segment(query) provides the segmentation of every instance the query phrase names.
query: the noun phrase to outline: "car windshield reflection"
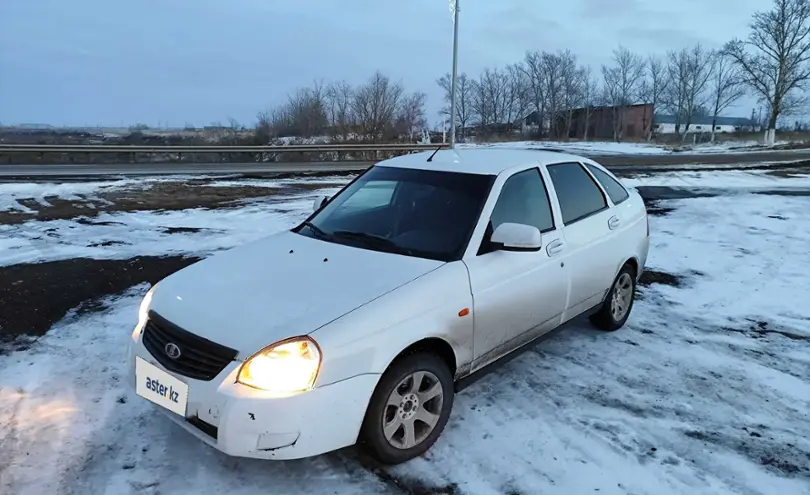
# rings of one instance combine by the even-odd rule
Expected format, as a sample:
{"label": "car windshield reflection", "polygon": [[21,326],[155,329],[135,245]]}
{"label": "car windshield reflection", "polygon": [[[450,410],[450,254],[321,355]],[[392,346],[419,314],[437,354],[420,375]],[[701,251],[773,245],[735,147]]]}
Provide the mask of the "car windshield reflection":
{"label": "car windshield reflection", "polygon": [[491,175],[475,174],[380,166],[376,165],[339,193],[313,217],[293,230],[298,233],[325,241],[349,245],[361,248],[444,261],[452,261],[460,259],[468,243],[495,178]]}

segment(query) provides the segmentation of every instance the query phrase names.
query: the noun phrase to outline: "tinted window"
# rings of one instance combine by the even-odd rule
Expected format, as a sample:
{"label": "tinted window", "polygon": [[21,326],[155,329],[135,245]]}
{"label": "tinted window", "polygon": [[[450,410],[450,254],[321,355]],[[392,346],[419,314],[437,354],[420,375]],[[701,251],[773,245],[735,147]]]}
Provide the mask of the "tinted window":
{"label": "tinted window", "polygon": [[312,226],[302,225],[292,230],[301,234],[330,242],[350,245],[361,248],[446,261],[460,259],[469,241],[495,178],[491,175],[472,174],[380,166],[375,166],[338,193],[328,204],[310,219]]}
{"label": "tinted window", "polygon": [[619,204],[628,198],[629,194],[621,184],[612,177],[600,169],[587,163],[586,166],[596,178],[606,191],[614,204]]}
{"label": "tinted window", "polygon": [[603,194],[591,177],[581,165],[574,163],[555,164],[547,167],[553,183],[560,205],[564,224],[568,224],[576,221],[607,207],[607,203]]}
{"label": "tinted window", "polygon": [[491,216],[491,228],[493,232],[501,224],[507,222],[524,224],[536,227],[542,232],[554,229],[554,222],[547,192],[540,173],[538,169],[530,169],[513,175],[505,182]]}

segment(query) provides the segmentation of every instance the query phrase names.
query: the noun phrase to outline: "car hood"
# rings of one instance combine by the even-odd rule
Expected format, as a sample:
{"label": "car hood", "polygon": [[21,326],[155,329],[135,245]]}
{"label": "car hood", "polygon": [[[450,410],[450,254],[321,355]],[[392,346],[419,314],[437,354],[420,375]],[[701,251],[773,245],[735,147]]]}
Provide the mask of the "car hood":
{"label": "car hood", "polygon": [[374,299],[440,266],[442,262],[357,248],[323,241],[286,231],[267,238],[217,254],[176,272],[157,284],[152,298],[151,309],[167,320],[190,332],[238,351],[241,359],[267,346],[288,337],[307,334]]}

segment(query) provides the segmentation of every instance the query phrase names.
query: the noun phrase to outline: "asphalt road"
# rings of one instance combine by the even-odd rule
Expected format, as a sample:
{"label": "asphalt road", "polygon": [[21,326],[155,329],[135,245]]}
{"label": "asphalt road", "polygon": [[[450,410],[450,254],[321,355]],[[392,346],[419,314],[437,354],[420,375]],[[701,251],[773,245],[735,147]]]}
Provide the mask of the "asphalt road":
{"label": "asphalt road", "polygon": [[[0,180],[15,180],[70,179],[111,176],[240,174],[263,175],[360,171],[370,166],[373,162],[273,162],[269,163],[150,163],[120,164],[16,164],[0,165]],[[782,163],[810,161],[810,149],[786,151],[782,150],[739,153],[688,154],[678,153],[651,155],[586,155],[615,170],[630,173],[663,170],[698,170],[731,168],[735,169],[756,168],[768,163]]]}

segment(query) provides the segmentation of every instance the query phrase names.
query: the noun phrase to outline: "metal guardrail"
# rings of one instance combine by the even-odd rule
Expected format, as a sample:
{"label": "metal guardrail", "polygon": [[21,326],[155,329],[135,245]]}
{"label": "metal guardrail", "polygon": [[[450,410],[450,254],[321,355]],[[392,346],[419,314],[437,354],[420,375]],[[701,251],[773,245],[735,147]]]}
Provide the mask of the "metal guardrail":
{"label": "metal guardrail", "polygon": [[243,146],[189,145],[181,146],[159,145],[155,146],[149,145],[58,145],[0,144],[0,153],[130,153],[145,153],[149,154],[166,153],[314,153],[347,152],[423,151],[449,148],[448,144],[344,144],[322,145],[293,145]]}
{"label": "metal guardrail", "polygon": [[244,145],[128,145],[80,144],[71,145],[49,144],[0,144],[0,163],[58,164],[75,163],[80,160],[90,163],[137,163],[146,162],[157,163],[180,162],[267,162],[318,162],[351,163],[357,161],[378,160],[400,154],[449,148],[448,144],[340,144],[318,145],[268,145],[264,146]]}

